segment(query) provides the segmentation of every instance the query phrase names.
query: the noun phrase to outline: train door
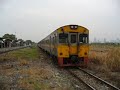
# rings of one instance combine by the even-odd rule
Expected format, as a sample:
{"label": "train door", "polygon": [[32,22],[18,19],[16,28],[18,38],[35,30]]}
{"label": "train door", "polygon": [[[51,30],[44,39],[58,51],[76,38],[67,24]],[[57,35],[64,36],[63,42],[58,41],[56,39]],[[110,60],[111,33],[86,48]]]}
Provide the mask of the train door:
{"label": "train door", "polygon": [[70,42],[70,55],[78,55],[78,33],[70,33],[70,40],[69,38]]}

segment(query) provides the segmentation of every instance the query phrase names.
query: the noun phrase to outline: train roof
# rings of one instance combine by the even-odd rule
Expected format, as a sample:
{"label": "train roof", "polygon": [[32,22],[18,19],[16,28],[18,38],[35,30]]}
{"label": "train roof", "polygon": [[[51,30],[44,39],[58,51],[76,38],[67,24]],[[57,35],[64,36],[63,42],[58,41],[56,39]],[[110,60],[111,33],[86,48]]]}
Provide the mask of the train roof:
{"label": "train roof", "polygon": [[74,24],[68,24],[70,25],[65,25],[58,28],[57,30],[64,27],[75,26],[83,28],[87,30],[88,30],[86,27]]}
{"label": "train roof", "polygon": [[[69,24],[71,25],[65,25],[58,28],[48,35],[47,37],[51,34],[58,31],[62,29],[64,29],[64,31],[68,30],[64,28],[69,28],[70,30],[70,27],[74,26],[72,27],[82,28],[82,30],[86,30],[87,32],[90,31],[86,28],[82,26],[74,24]],[[41,41],[45,39],[46,37],[41,40]]]}

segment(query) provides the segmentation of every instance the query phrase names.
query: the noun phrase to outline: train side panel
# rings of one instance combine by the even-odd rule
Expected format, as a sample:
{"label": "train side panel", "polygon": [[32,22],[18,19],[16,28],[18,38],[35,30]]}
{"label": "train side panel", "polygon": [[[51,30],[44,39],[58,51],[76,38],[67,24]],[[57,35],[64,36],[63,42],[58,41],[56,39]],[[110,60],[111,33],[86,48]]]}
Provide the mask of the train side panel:
{"label": "train side panel", "polygon": [[58,39],[57,30],[56,30],[53,32],[41,41],[38,43],[38,46],[42,48],[43,50],[47,52],[51,55],[57,56],[57,43]]}

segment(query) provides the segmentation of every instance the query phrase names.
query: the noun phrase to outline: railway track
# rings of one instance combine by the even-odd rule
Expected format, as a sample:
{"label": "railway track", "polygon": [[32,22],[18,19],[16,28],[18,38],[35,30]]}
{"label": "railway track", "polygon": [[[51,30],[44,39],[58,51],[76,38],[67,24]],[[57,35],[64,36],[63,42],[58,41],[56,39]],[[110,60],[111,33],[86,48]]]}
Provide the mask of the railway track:
{"label": "railway track", "polygon": [[25,48],[30,47],[28,46],[23,46],[21,47],[16,47],[8,48],[4,48],[0,49],[0,54],[6,53],[12,51]]}
{"label": "railway track", "polygon": [[115,86],[111,84],[96,76],[82,69],[77,67],[77,69],[67,69],[68,72],[81,83],[83,83],[85,88],[86,89],[81,89],[84,90],[120,90],[120,89]]}

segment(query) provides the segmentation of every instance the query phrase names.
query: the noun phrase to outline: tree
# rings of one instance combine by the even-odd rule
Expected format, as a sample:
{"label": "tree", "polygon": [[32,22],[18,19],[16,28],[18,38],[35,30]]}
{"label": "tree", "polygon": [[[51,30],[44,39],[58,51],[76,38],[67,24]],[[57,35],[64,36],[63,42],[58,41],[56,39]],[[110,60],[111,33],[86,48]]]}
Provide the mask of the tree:
{"label": "tree", "polygon": [[23,42],[25,41],[22,39],[18,39],[18,41]]}
{"label": "tree", "polygon": [[26,45],[32,45],[32,41],[30,40],[26,40],[25,43],[26,41]]}
{"label": "tree", "polygon": [[17,39],[15,35],[13,34],[6,34],[2,37],[5,39],[17,40],[15,39]]}
{"label": "tree", "polygon": [[18,39],[18,42],[20,42],[20,46],[24,46],[24,40],[20,39]]}

